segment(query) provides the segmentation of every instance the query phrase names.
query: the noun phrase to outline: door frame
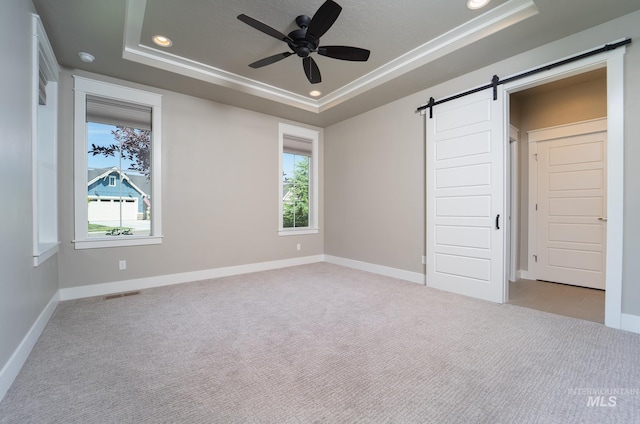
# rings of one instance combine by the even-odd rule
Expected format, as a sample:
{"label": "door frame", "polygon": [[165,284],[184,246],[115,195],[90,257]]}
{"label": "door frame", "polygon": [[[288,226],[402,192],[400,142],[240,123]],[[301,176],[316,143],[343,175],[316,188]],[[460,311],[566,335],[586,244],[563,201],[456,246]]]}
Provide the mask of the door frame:
{"label": "door frame", "polygon": [[[607,132],[607,117],[590,120],[577,122],[551,127],[538,129],[529,131],[528,144],[529,147],[528,196],[528,269],[526,275],[526,279],[537,280],[537,274],[536,263],[533,252],[537,252],[537,231],[538,221],[535,206],[537,202],[538,180],[537,159],[538,143],[574,136],[603,132]],[[607,160],[605,167],[609,164]],[[605,244],[605,255],[606,253],[606,242]]]}
{"label": "door frame", "polygon": [[[624,165],[624,57],[625,46],[593,56],[498,86],[504,98],[505,139],[508,140],[509,122],[509,106],[510,94],[523,90],[593,70],[605,67],[607,71],[607,213],[606,261],[605,326],[620,329],[622,316],[622,285],[623,241]],[[505,279],[504,293],[508,293],[508,279]],[[505,165],[505,178],[508,178],[509,169]]]}
{"label": "door frame", "polygon": [[[510,257],[508,262],[509,266],[508,271],[508,280],[514,283],[517,279],[518,246],[519,240],[518,234],[519,228],[519,184],[519,144],[520,140],[519,133],[519,129],[509,124],[509,162],[507,165],[509,176],[507,179],[509,199],[508,202],[508,214],[510,221],[508,238]],[[508,284],[506,284],[505,297],[505,301],[509,300]]]}

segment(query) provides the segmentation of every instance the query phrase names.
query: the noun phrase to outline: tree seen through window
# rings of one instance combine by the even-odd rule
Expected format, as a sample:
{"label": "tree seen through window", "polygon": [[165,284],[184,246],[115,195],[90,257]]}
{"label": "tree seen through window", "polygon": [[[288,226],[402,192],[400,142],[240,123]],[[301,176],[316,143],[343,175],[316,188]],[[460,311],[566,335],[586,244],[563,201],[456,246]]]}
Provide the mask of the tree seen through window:
{"label": "tree seen through window", "polygon": [[306,155],[290,153],[284,152],[283,157],[283,228],[297,228],[309,226],[309,173],[310,157]]}

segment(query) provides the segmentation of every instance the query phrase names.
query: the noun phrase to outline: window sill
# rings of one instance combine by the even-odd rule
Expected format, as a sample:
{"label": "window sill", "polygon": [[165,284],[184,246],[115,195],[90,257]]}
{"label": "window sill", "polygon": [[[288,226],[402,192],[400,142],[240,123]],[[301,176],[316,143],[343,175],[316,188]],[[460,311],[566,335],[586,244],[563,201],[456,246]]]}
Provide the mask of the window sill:
{"label": "window sill", "polygon": [[34,254],[33,259],[33,266],[37,267],[45,262],[50,258],[58,253],[59,247],[60,242],[52,242],[54,243],[49,243],[40,247],[40,251]]}
{"label": "window sill", "polygon": [[74,240],[75,248],[76,250],[85,249],[101,248],[120,247],[146,245],[161,244],[163,236],[139,237],[132,236],[122,237],[114,236],[118,239],[108,238],[102,238],[91,240],[92,239],[80,240]]}
{"label": "window sill", "polygon": [[316,234],[320,231],[319,230],[318,228],[307,228],[293,229],[286,228],[288,229],[284,229],[280,228],[278,232],[279,237],[280,236],[288,236],[301,235]]}

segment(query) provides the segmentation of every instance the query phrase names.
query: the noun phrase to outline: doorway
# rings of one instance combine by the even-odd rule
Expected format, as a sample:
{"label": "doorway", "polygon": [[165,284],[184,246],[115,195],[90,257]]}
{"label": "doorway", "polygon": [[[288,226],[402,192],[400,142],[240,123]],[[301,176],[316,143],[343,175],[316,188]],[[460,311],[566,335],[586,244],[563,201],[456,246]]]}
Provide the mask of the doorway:
{"label": "doorway", "polygon": [[[516,263],[511,262],[511,269],[517,268],[516,277],[509,280],[508,303],[562,315],[604,323],[605,301],[605,287],[606,181],[606,148],[607,82],[606,67],[595,69],[510,94],[510,125],[518,128],[518,144],[522,153],[511,166],[512,182],[520,194],[513,220],[522,224],[512,227]],[[513,170],[523,169],[519,174]]]}
{"label": "doorway", "polygon": [[[603,68],[606,68],[607,164],[607,212],[605,294],[605,326],[621,329],[622,321],[622,296],[624,145],[624,45],[614,49],[586,55],[577,60],[540,68],[509,78],[494,88],[492,97],[488,86],[451,97],[419,110],[430,108],[430,115],[426,122],[426,273],[428,286],[502,303],[508,301],[510,260],[507,251],[510,225],[505,224],[505,217],[509,217],[509,180],[510,164],[507,146],[509,123],[510,97],[518,92]],[[485,143],[473,143],[482,150],[470,153],[471,158],[465,158],[465,150],[458,149],[475,136]],[[524,258],[518,258],[521,278],[528,271],[526,253]],[[520,246],[526,235],[517,228]],[[485,166],[480,161],[479,155],[485,155]],[[525,175],[522,169],[519,176]],[[486,191],[479,191],[482,186]]]}

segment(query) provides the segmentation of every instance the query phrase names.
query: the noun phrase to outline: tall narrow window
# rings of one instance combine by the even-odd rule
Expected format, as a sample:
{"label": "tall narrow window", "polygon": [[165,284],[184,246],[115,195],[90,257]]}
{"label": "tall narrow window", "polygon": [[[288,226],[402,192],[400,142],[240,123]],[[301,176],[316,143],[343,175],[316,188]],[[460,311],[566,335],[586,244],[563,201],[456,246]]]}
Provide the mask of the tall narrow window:
{"label": "tall narrow window", "polygon": [[280,218],[279,230],[281,235],[307,233],[316,233],[318,229],[317,221],[318,207],[317,193],[318,181],[317,163],[318,147],[318,132],[285,124],[280,124]]}
{"label": "tall narrow window", "polygon": [[310,203],[309,174],[311,155],[288,152],[284,152],[283,157],[284,170],[283,175],[283,228],[309,228],[309,207]]}
{"label": "tall narrow window", "polygon": [[75,77],[76,108],[75,125],[75,147],[76,175],[84,175],[83,179],[77,179],[75,183],[76,215],[76,248],[87,248],[161,243],[159,169],[160,160],[160,95],[82,78]]}

